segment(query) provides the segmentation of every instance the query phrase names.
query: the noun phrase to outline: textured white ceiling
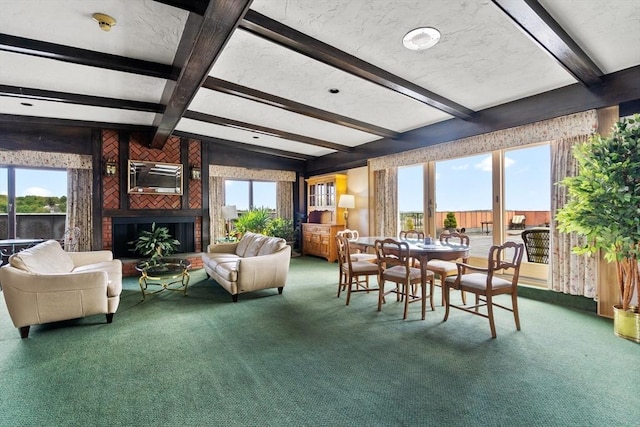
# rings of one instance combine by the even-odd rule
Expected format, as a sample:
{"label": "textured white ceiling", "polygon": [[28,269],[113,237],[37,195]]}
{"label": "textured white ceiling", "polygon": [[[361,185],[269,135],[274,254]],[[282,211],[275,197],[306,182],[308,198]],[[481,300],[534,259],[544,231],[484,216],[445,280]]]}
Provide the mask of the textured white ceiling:
{"label": "textured white ceiling", "polygon": [[[576,83],[570,75],[516,27],[490,0],[254,0],[251,9],[475,111]],[[221,79],[401,133],[452,118],[445,113],[386,88],[374,84],[238,29],[232,36],[209,74]],[[189,12],[150,0],[0,0],[0,33],[165,64],[172,64]],[[640,0],[538,0],[606,74],[640,64]],[[4,85],[159,103],[167,82],[161,79],[73,64],[16,53],[0,52],[0,84]],[[353,147],[377,140],[379,136],[311,118],[275,107],[201,88],[189,106],[191,110]],[[36,100],[27,108],[17,96],[1,96],[0,113],[103,122],[153,125],[154,114]],[[327,155],[333,150],[241,129],[182,119],[176,129],[186,132],[314,156]],[[437,27],[443,33],[440,43],[428,51],[415,52],[404,49],[401,40],[405,32],[422,25]],[[117,23],[111,32],[102,32],[90,16],[97,11],[115,16]],[[341,90],[337,95],[328,92],[332,87]]]}

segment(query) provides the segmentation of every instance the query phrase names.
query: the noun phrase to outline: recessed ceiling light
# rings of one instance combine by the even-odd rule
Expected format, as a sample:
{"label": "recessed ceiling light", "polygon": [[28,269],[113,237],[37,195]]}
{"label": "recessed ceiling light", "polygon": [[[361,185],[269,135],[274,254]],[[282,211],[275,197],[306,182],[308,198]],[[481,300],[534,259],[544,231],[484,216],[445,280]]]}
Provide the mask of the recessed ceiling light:
{"label": "recessed ceiling light", "polygon": [[429,27],[420,27],[422,28],[417,28],[410,31],[403,37],[403,44],[407,49],[414,50],[424,50],[432,47],[439,42],[441,34],[437,29]]}
{"label": "recessed ceiling light", "polygon": [[340,92],[340,90],[336,88],[330,88],[328,91],[332,94],[336,94]]}
{"label": "recessed ceiling light", "polygon": [[21,102],[20,104],[24,106],[31,107],[33,106],[33,104],[26,102]]}
{"label": "recessed ceiling light", "polygon": [[259,137],[258,136],[254,136],[251,138],[255,139],[259,139]]}

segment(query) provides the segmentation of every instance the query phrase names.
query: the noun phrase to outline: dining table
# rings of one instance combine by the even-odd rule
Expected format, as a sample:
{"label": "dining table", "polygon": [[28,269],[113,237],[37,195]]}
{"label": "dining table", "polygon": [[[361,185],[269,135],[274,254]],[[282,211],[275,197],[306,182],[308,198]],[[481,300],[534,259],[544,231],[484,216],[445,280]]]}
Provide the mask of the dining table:
{"label": "dining table", "polygon": [[391,239],[406,242],[409,247],[409,256],[419,260],[421,273],[422,285],[426,284],[427,272],[427,262],[431,259],[435,259],[447,261],[451,261],[463,258],[468,258],[470,249],[470,245],[465,245],[453,243],[445,243],[435,240],[426,243],[422,240],[412,239],[400,239],[396,237],[387,237],[371,236],[369,237],[360,237],[351,243],[364,249],[369,247],[373,248],[377,240]]}

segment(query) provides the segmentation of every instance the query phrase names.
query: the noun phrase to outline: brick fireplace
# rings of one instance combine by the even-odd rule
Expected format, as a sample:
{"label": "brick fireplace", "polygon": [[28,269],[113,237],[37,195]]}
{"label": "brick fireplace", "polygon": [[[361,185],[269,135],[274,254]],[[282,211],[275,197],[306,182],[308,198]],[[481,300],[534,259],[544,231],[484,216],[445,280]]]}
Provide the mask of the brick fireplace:
{"label": "brick fireplace", "polygon": [[191,253],[196,251],[196,240],[195,236],[196,222],[194,217],[178,217],[158,216],[156,217],[116,217],[112,219],[112,250],[115,258],[139,258],[140,254],[135,254],[130,250],[132,246],[128,243],[136,239],[142,230],[151,231],[152,224],[155,223],[157,227],[168,227],[169,233],[181,243],[176,253]]}

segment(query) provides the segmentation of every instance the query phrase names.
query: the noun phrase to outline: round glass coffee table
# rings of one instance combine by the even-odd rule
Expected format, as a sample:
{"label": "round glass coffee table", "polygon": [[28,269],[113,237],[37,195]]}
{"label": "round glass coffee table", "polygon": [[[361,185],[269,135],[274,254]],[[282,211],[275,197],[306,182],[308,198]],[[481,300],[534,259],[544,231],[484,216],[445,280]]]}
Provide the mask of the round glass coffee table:
{"label": "round glass coffee table", "polygon": [[[142,300],[144,301],[146,295],[154,294],[165,290],[178,291],[182,291],[184,296],[187,296],[187,288],[189,281],[189,275],[188,270],[192,264],[188,259],[170,258],[160,258],[155,260],[142,260],[136,264],[136,269],[142,273],[139,282],[142,294]],[[153,291],[147,291],[148,286],[152,285],[161,287]]]}

